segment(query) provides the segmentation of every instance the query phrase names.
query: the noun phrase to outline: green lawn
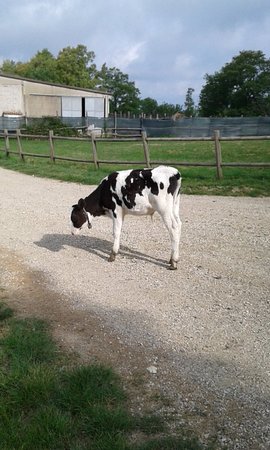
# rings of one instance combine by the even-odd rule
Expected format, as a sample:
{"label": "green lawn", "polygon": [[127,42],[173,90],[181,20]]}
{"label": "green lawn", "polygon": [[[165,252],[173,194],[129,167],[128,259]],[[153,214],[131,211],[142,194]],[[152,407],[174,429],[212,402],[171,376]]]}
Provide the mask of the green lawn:
{"label": "green lawn", "polygon": [[[177,431],[172,437],[162,416],[150,415],[131,415],[128,410],[126,395],[123,390],[121,380],[112,369],[99,365],[81,366],[73,356],[61,353],[52,339],[47,325],[43,321],[35,319],[20,319],[13,317],[13,311],[4,304],[0,302],[0,450],[7,450],[85,450],[166,450],[199,450],[203,448],[196,438],[188,437],[179,426]],[[131,443],[131,435],[140,436]],[[216,448],[209,444],[208,449]]]}
{"label": "green lawn", "polygon": [[[25,157],[24,161],[20,160],[19,155],[11,155],[7,158],[4,151],[0,152],[0,166],[39,176],[89,184],[96,184],[111,171],[131,167],[145,167],[143,147],[141,142],[107,142],[97,141],[97,151],[99,160],[113,161],[117,160],[134,162],[139,161],[143,163],[126,166],[122,164],[101,164],[98,170],[90,163],[69,162],[58,160],[54,163],[44,158]],[[188,167],[179,165],[183,178],[183,192],[189,194],[239,195],[260,196],[270,196],[270,168],[245,168],[223,167],[223,180],[216,180],[216,167]],[[177,162],[201,162],[215,164],[214,143],[209,141],[193,142],[157,142],[149,140],[150,160],[155,161],[166,162],[172,165]],[[270,162],[270,141],[233,141],[231,142],[221,142],[223,162],[236,162],[249,163]],[[66,157],[87,160],[93,160],[91,142],[63,140],[55,140],[55,155],[59,157]],[[49,156],[50,150],[48,141],[23,138],[22,143],[23,151],[36,154]],[[10,139],[10,150],[18,152],[16,139]],[[0,137],[0,148],[4,150],[4,139]]]}

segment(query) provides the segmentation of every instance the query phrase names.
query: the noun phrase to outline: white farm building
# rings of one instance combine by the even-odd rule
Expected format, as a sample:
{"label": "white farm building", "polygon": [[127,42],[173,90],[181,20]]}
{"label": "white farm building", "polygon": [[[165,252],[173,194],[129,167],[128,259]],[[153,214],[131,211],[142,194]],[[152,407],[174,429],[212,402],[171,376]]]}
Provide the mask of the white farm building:
{"label": "white farm building", "polygon": [[5,117],[11,117],[38,118],[46,116],[63,117],[94,117],[99,118],[108,117],[109,111],[109,102],[111,95],[107,92],[97,90],[85,89],[50,83],[10,75],[0,74],[0,116]]}

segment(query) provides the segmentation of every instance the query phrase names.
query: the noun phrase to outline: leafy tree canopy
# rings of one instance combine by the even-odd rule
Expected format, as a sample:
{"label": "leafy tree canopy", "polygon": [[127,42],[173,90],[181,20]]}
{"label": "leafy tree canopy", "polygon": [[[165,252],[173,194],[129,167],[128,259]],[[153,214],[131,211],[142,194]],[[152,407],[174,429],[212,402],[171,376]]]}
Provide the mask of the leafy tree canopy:
{"label": "leafy tree canopy", "polygon": [[140,104],[141,108],[141,113],[145,114],[146,116],[153,115],[153,116],[158,115],[161,117],[166,117],[170,118],[173,115],[178,112],[183,112],[183,108],[178,104],[174,105],[174,104],[167,103],[165,102],[159,105],[157,101],[149,97],[146,98],[141,100]]}
{"label": "leafy tree canopy", "polygon": [[206,74],[205,78],[206,82],[201,91],[199,105],[200,115],[211,116],[245,116],[270,115],[270,59],[266,59],[265,55],[260,51],[242,51],[240,54],[234,57],[231,62],[222,67],[220,71],[210,75]]}
{"label": "leafy tree canopy", "polygon": [[170,117],[174,114],[182,111],[182,107],[178,104],[176,104],[176,105],[165,102],[158,106],[158,114],[162,117]]}
{"label": "leafy tree canopy", "polygon": [[97,72],[95,64],[93,63],[95,56],[94,52],[88,51],[86,46],[82,45],[78,45],[77,47],[66,47],[59,52],[56,58],[50,53],[48,49],[44,49],[40,51],[27,62],[15,62],[11,60],[5,60],[2,65],[1,70],[3,72],[17,75],[23,77],[30,78],[55,83],[64,84],[86,88],[94,88],[97,82],[96,76]]}
{"label": "leafy tree canopy", "polygon": [[95,57],[94,51],[88,51],[86,46],[82,45],[78,45],[76,48],[68,47],[61,50],[58,55],[56,63],[56,70],[58,78],[64,84],[82,87],[85,88],[94,88],[97,83],[97,71],[96,66],[93,62]]}
{"label": "leafy tree canopy", "polygon": [[22,76],[39,80],[51,82],[58,82],[57,74],[56,71],[57,61],[54,57],[49,51],[48,49],[43,49],[42,51],[38,51],[36,55],[27,63],[18,63],[16,70]]}
{"label": "leafy tree canopy", "polygon": [[123,73],[118,69],[114,67],[109,69],[104,63],[98,75],[100,81],[99,87],[108,91],[111,92],[113,97],[111,101],[111,112],[118,112],[127,113],[129,112],[134,113],[138,113],[139,110],[140,100],[139,98],[140,92],[138,88],[136,88],[135,83],[129,80],[129,76]]}
{"label": "leafy tree canopy", "polygon": [[151,115],[157,115],[158,113],[158,103],[156,100],[149,97],[146,98],[141,100],[141,105],[140,103],[141,109],[141,113],[142,113],[148,116]]}

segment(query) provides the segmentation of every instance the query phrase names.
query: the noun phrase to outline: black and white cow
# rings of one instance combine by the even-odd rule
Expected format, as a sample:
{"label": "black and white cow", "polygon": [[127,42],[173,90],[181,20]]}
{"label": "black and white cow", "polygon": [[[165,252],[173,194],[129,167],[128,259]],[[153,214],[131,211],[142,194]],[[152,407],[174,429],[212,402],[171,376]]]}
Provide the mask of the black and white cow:
{"label": "black and white cow", "polygon": [[170,269],[177,269],[177,262],[179,258],[179,245],[181,229],[181,223],[179,215],[179,209],[181,178],[180,174],[176,168],[165,166],[160,166],[152,169],[134,170],[125,170],[112,173],[102,180],[98,186],[90,195],[83,199],[81,198],[76,205],[73,205],[71,215],[72,234],[76,234],[86,222],[90,229],[93,217],[104,215],[109,216],[113,221],[113,230],[114,244],[108,261],[114,261],[119,250],[121,230],[124,218],[126,214],[140,215],[153,215],[155,211],[160,214],[169,232],[171,241],[171,246]]}

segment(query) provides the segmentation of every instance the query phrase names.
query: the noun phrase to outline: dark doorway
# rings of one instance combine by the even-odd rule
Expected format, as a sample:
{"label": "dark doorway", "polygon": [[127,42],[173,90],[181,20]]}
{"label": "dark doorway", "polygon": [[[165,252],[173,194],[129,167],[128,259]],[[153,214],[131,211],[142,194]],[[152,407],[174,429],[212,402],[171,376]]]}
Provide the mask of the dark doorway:
{"label": "dark doorway", "polygon": [[85,117],[85,99],[83,96],[82,101],[82,117]]}

